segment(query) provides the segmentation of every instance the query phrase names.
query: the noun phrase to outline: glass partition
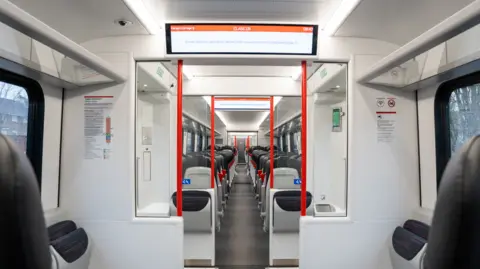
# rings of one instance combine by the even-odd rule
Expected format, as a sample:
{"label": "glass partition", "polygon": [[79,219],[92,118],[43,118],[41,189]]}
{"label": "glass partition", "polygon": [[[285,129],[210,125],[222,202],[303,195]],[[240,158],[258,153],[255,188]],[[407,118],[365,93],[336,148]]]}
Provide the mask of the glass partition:
{"label": "glass partition", "polygon": [[175,187],[174,182],[169,180],[175,176],[174,163],[174,159],[171,153],[175,148],[175,136],[173,135],[176,122],[175,123],[174,107],[176,102],[175,97],[170,92],[170,87],[166,87],[161,77],[153,73],[147,72],[152,65],[158,66],[162,66],[161,63],[142,62],[138,62],[136,70],[137,72],[136,99],[136,140],[135,144],[136,166],[136,217],[170,217],[170,206],[171,188]]}
{"label": "glass partition", "polygon": [[313,180],[308,180],[307,188],[313,192],[315,211],[315,216],[346,216],[347,204],[347,131],[348,126],[347,121],[347,68],[346,64],[323,64],[321,68],[331,75],[324,78],[319,87],[313,94],[313,102],[308,102],[312,107],[307,109],[312,112],[307,116],[314,118],[308,119],[308,122],[313,124],[308,125],[309,138],[307,147],[309,152],[308,157],[314,159],[307,162],[311,165],[306,168]]}
{"label": "glass partition", "polygon": [[274,164],[275,168],[291,168],[291,172],[295,175],[289,175],[287,179],[286,179],[285,175],[277,175],[275,169],[273,174],[274,182],[274,189],[279,180],[288,180],[292,187],[300,189],[301,179],[302,181],[301,170],[302,160],[298,150],[300,146],[294,138],[294,134],[300,133],[301,127],[301,97],[296,96],[294,97],[274,97],[274,141],[277,140],[278,142],[274,157]]}

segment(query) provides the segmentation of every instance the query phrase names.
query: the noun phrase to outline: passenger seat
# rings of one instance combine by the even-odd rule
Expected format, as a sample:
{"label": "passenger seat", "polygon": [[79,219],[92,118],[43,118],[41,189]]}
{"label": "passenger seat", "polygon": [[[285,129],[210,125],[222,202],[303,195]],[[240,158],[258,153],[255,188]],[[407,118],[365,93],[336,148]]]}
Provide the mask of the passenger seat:
{"label": "passenger seat", "polygon": [[48,232],[50,240],[50,250],[54,259],[54,265],[51,269],[87,269],[89,265],[91,253],[91,245],[87,234],[83,228],[78,228],[74,222],[70,220],[65,220],[52,225],[48,228]]}
{"label": "passenger seat", "polygon": [[393,234],[389,251],[393,269],[420,269],[422,266],[428,239],[429,227],[427,224],[414,220],[407,220],[402,227],[397,227]]}
{"label": "passenger seat", "polygon": [[11,269],[17,268],[28,269],[48,269],[52,268],[52,261],[49,249],[49,243],[37,180],[29,161],[24,153],[20,152],[11,140],[0,134],[0,268]]}
{"label": "passenger seat", "polygon": [[475,136],[466,143],[450,160],[443,174],[430,230],[428,244],[423,265],[425,269],[476,269],[480,268],[480,234],[479,230],[480,224],[480,136]]}

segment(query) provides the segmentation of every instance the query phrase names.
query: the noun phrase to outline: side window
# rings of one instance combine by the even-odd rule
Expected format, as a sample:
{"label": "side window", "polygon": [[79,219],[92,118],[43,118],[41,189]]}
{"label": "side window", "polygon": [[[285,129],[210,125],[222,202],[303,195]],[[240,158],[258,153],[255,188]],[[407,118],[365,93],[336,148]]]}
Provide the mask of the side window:
{"label": "side window", "polygon": [[457,150],[470,138],[480,133],[480,84],[475,84],[470,86],[456,89],[451,93],[449,100],[448,111],[450,135],[450,148],[452,154]]}
{"label": "side window", "polygon": [[288,145],[287,134],[285,134],[284,136],[283,134],[282,141],[282,148],[283,152],[288,152]]}
{"label": "side window", "polygon": [[41,185],[42,152],[43,140],[44,102],[43,91],[38,83],[34,80],[11,73],[6,71],[0,70],[0,133],[6,136],[13,141],[17,145],[19,149],[27,155],[32,165],[37,177],[40,187]]}
{"label": "side window", "polygon": [[194,142],[193,140],[194,138],[191,132],[189,131],[187,131],[186,141],[187,145],[186,152],[189,153],[193,152],[194,150]]}
{"label": "side window", "polygon": [[[0,133],[8,137],[17,144],[20,150],[26,154],[27,148],[28,124],[29,98],[25,88],[8,83],[0,81]],[[22,120],[26,118],[26,122]]]}
{"label": "side window", "polygon": [[440,87],[437,93],[435,103],[436,152],[437,158],[437,183],[439,183],[444,170],[451,156],[469,140],[473,136],[480,134],[480,73],[476,73],[471,75],[447,82]]}
{"label": "side window", "polygon": [[203,151],[203,139],[204,139],[202,135],[201,134],[198,138],[198,144],[197,148],[198,150],[196,151]]}
{"label": "side window", "polygon": [[291,152],[296,153],[298,153],[297,148],[298,144],[297,146],[296,135],[296,133],[292,133],[291,135],[290,133],[290,140]]}

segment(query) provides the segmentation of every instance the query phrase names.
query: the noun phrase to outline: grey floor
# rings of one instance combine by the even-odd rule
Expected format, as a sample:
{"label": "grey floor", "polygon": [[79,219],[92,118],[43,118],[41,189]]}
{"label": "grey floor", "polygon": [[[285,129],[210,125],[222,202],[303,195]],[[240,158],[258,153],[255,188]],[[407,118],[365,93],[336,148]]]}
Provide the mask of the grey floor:
{"label": "grey floor", "polygon": [[252,190],[251,180],[247,175],[247,166],[243,165],[237,165],[237,178],[234,180],[235,184],[230,195],[225,214],[222,220],[221,228],[220,232],[216,234],[216,267],[223,269],[252,269],[268,267],[269,243],[268,233],[263,232],[262,227],[262,222],[256,200]]}

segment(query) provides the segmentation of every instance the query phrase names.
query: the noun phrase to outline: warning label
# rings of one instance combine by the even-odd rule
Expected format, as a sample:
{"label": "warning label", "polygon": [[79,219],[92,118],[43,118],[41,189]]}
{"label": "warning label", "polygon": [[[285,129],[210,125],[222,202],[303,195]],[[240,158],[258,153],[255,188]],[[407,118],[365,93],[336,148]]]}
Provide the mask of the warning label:
{"label": "warning label", "polygon": [[378,111],[376,112],[377,122],[377,142],[380,143],[389,143],[393,142],[395,138],[396,116],[396,112],[390,111],[386,112]]}

